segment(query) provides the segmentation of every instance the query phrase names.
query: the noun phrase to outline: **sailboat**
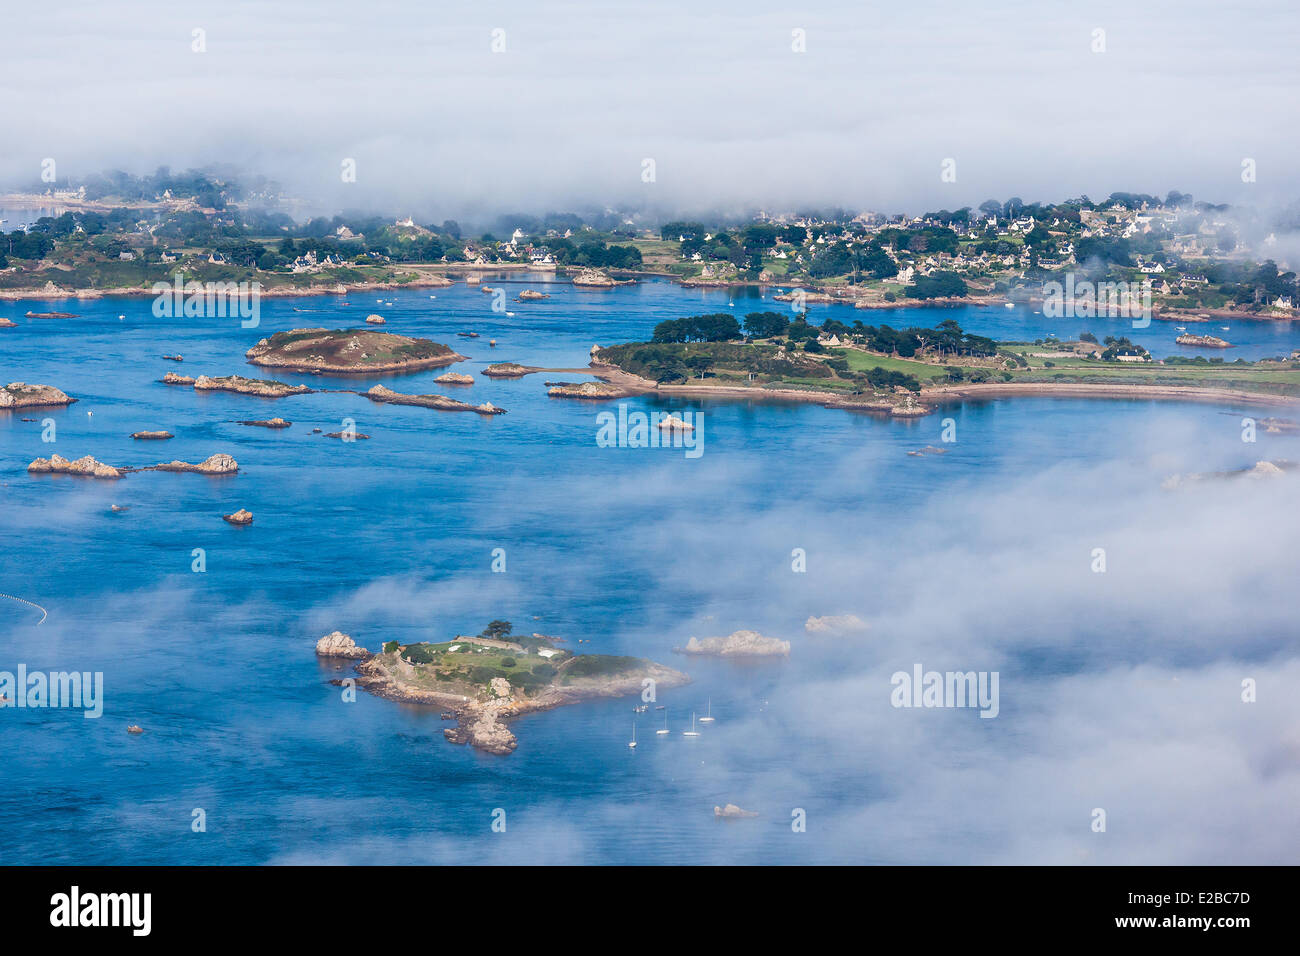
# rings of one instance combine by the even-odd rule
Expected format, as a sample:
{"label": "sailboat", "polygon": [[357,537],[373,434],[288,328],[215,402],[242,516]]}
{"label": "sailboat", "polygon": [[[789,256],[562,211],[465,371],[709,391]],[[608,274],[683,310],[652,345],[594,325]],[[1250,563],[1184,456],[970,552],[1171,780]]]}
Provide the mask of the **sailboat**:
{"label": "sailboat", "polygon": [[627,745],[629,749],[636,749],[637,743],[635,737],[635,722],[634,720],[632,736],[632,740]]}
{"label": "sailboat", "polygon": [[656,731],[656,735],[669,735],[667,715],[665,710],[665,723],[663,728]]}
{"label": "sailboat", "polygon": [[714,720],[711,715],[711,697],[708,702],[708,708],[706,717],[700,718],[700,722],[713,722]]}
{"label": "sailboat", "polygon": [[689,731],[683,732],[683,736],[693,737],[701,735],[694,729],[696,717],[694,712],[692,712],[692,729]]}

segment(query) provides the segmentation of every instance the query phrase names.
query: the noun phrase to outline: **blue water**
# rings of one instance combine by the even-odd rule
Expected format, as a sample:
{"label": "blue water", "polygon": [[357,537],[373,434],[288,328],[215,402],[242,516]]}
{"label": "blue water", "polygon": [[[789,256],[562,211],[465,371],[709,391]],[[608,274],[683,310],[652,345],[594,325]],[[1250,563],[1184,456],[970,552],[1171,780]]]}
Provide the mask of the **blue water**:
{"label": "blue water", "polygon": [[[1295,566],[1260,563],[1250,598],[1195,585],[1208,563],[1219,583],[1256,565],[1223,556],[1257,544],[1221,527],[1203,528],[1169,558],[1151,548],[1192,523],[1158,487],[1168,473],[1243,467],[1262,457],[1297,457],[1293,438],[1271,435],[1245,446],[1238,422],[1259,410],[1198,405],[1034,399],[965,404],[906,423],[796,404],[629,399],[631,407],[702,410],[704,455],[691,461],[680,450],[597,448],[596,405],[547,398],[542,375],[452,389],[432,382],[444,369],[378,379],[403,392],[440,392],[508,409],[497,418],[374,404],[356,394],[326,393],[269,400],[159,385],[164,373],[270,376],[242,359],[258,338],[298,326],[352,327],[379,311],[392,331],[434,338],[469,356],[458,372],[503,360],[552,367],[585,367],[590,346],[646,338],[656,321],[693,312],[767,308],[758,297],[649,282],[607,293],[550,284],[551,299],[492,313],[490,296],[466,287],[364,296],[264,300],[258,329],[227,319],[154,319],[147,299],[0,306],[19,326],[0,331],[0,379],[55,384],[80,400],[69,408],[0,413],[0,591],[41,604],[50,616],[0,598],[0,669],[104,671],[105,716],[88,721],[75,711],[1,709],[0,826],[5,863],[935,862],[1013,859],[1074,863],[1089,834],[1069,821],[1101,798],[1046,770],[1036,796],[1034,763],[1064,747],[1052,715],[1073,726],[1068,689],[1158,667],[1201,681],[1208,666],[1285,665],[1293,645],[1288,596]],[[518,751],[503,759],[446,743],[437,713],[360,694],[351,704],[329,682],[347,669],[314,658],[314,641],[338,628],[368,647],[474,633],[493,617],[568,640],[573,649],[646,656],[689,671],[693,684],[661,694],[674,735],[657,739],[664,711],[633,716],[631,700],[594,701],[517,720]],[[1003,671],[1001,716],[891,709],[888,675],[914,663]],[[241,473],[227,478],[144,472],[113,482],[26,474],[27,462],[54,453],[128,466],[232,453]],[[881,314],[814,306],[813,315],[921,325],[952,316],[969,330],[1002,338],[1036,338],[1050,328],[1032,312],[990,308]],[[674,655],[691,635],[727,634],[744,627],[793,641],[789,660],[742,664]],[[804,633],[809,615],[855,613],[873,625],[867,637],[823,638]],[[1239,322],[1238,353],[1290,351],[1300,334]],[[1252,852],[1254,832],[1181,850],[1194,863]],[[1236,519],[1265,526],[1286,505],[1289,486],[1237,506]],[[1142,859],[1147,833],[1087,853],[1100,862]],[[941,416],[952,419],[959,438],[940,459],[904,453],[940,443]],[[1167,803],[1117,788],[1139,816],[1169,820]],[[757,820],[717,823],[711,808],[730,801],[760,812]],[[1089,574],[1088,554],[1099,542],[1111,546],[1113,572]],[[311,432],[340,430],[348,418],[371,440],[346,444]],[[295,423],[278,433],[234,423],[277,414]],[[274,374],[321,388],[357,388],[356,380]],[[711,704],[714,721],[694,740],[677,733]],[[26,320],[28,307],[78,311],[76,320]],[[252,527],[231,528],[219,517],[242,506],[256,515]],[[172,442],[132,442],[139,429],[169,429]],[[494,548],[506,549],[507,572],[490,572]],[[207,833],[191,833],[193,810],[206,812]],[[194,549],[205,550],[206,572],[191,571]],[[495,809],[506,811],[506,833],[491,830]],[[42,442],[43,419],[53,419],[57,441]],[[791,830],[795,809],[806,812],[807,832]],[[806,554],[806,573],[791,570],[795,548]],[[1188,783],[1188,808],[1209,799]],[[625,747],[636,720],[639,749]]]}

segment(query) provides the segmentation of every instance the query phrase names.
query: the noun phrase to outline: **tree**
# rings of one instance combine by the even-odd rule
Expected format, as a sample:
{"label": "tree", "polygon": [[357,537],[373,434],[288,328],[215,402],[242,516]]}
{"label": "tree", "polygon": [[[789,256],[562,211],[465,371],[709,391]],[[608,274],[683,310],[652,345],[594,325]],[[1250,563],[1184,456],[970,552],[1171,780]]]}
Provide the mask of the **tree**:
{"label": "tree", "polygon": [[783,313],[768,311],[766,312],[756,312],[746,315],[744,322],[745,333],[752,338],[768,338],[784,334],[789,325],[789,320]]}
{"label": "tree", "polygon": [[494,620],[489,623],[480,636],[493,639],[501,640],[508,636],[512,631],[512,626],[511,622],[502,620]]}

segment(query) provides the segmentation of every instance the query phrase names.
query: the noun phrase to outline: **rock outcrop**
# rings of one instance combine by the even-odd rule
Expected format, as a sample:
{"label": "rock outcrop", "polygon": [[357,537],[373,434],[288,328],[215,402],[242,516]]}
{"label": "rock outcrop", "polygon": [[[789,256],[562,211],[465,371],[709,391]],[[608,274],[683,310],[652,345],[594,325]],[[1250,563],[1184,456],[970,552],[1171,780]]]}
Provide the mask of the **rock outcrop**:
{"label": "rock outcrop", "polygon": [[64,474],[105,479],[117,479],[123,477],[126,470],[107,465],[89,456],[70,461],[54,453],[49,459],[37,458],[27,466],[28,473],[38,474]]}
{"label": "rock outcrop", "polygon": [[268,420],[241,420],[236,423],[245,426],[249,426],[262,427],[270,429],[284,429],[291,426],[292,422],[279,417],[276,417]]}
{"label": "rock outcrop", "polygon": [[657,428],[675,431],[694,431],[694,426],[683,421],[680,417],[670,414],[661,420],[658,424]]}
{"label": "rock outcrop", "polygon": [[722,807],[716,806],[714,808],[715,817],[727,819],[733,819],[754,818],[760,815],[755,811],[745,810],[734,804],[729,803]]}
{"label": "rock outcrop", "polygon": [[486,376],[496,378],[519,378],[537,370],[517,363],[507,362],[493,364],[484,368],[480,373]]}
{"label": "rock outcrop", "polygon": [[1175,341],[1178,345],[1197,347],[1223,349],[1232,347],[1231,343],[1221,338],[1209,335],[1186,333],[1177,337]]}
{"label": "rock outcrop", "polygon": [[547,299],[551,296],[548,294],[529,289],[524,289],[517,298],[517,301],[531,301]]}
{"label": "rock outcrop", "polygon": [[310,393],[312,389],[303,385],[291,385],[271,380],[252,379],[237,375],[221,377],[211,377],[202,375],[193,381],[193,387],[197,390],[207,390],[224,391],[270,398]]}
{"label": "rock outcrop", "polygon": [[709,637],[701,639],[692,636],[685,647],[677,649],[680,653],[703,656],[734,657],[757,657],[788,656],[791,648],[790,642],[764,636],[753,630],[739,630],[726,637]]}
{"label": "rock outcrop", "polygon": [[0,408],[49,407],[69,405],[77,401],[54,386],[14,382],[0,388]]}
{"label": "rock outcrop", "polygon": [[241,526],[245,526],[251,524],[254,520],[251,512],[242,508],[231,514],[223,515],[223,519],[232,525]]}
{"label": "rock outcrop", "polygon": [[448,372],[436,378],[435,381],[440,384],[449,385],[473,385],[475,380],[472,375]]}
{"label": "rock outcrop", "polygon": [[238,472],[238,464],[232,456],[222,453],[218,453],[210,456],[202,462],[195,464],[179,461],[161,463],[144,470],[152,470],[170,472],[196,473],[214,476],[223,475],[232,475]]}
{"label": "rock outcrop", "polygon": [[604,400],[625,397],[631,394],[626,388],[606,382],[588,382],[577,383],[558,383],[548,389],[548,396],[596,400]]}
{"label": "rock outcrop", "polygon": [[334,657],[352,659],[361,659],[371,656],[366,648],[358,646],[352,637],[339,631],[334,631],[321,638],[316,645],[316,655],[324,657]]}
{"label": "rock outcrop", "polygon": [[469,411],[484,415],[495,415],[504,414],[505,410],[488,403],[475,405],[439,395],[410,395],[397,392],[377,384],[364,394],[373,401],[386,404],[411,405],[447,411]]}
{"label": "rock outcrop", "polygon": [[137,440],[168,440],[174,437],[172,433],[165,431],[139,431],[131,434],[131,438]]}
{"label": "rock outcrop", "polygon": [[381,325],[385,324],[385,319],[377,314],[371,314],[366,317],[365,322],[372,325]]}
{"label": "rock outcrop", "polygon": [[192,377],[183,375],[173,372],[167,372],[160,381],[164,384],[186,386],[193,386],[196,380]]}

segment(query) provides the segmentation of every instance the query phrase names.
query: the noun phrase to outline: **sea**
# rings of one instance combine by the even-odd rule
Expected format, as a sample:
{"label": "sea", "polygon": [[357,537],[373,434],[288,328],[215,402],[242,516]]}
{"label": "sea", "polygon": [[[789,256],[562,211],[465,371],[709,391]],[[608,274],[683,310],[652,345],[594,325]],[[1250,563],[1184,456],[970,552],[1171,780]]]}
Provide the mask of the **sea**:
{"label": "sea", "polygon": [[[549,398],[544,381],[585,381],[581,371],[489,380],[479,370],[501,360],[554,369],[585,368],[592,346],[647,340],[656,322],[688,314],[788,309],[766,289],[690,289],[662,280],[590,292],[548,275],[484,275],[508,293],[505,312],[475,286],[262,299],[257,328],[233,318],[156,317],[149,298],[0,303],[0,381],[52,384],[78,399],[70,407],[0,411],[0,671],[101,674],[100,716],[76,707],[0,707],[0,860],[7,864],[615,864],[1292,862],[1300,781],[1300,714],[1294,600],[1295,480],[1214,475],[1300,457],[1295,434],[1261,421],[1287,409],[1161,401],[1024,398],[960,402],[909,422],[782,401],[640,397],[601,403]],[[571,651],[645,656],[689,673],[692,683],[654,696],[595,700],[516,719],[516,752],[498,757],[445,741],[439,712],[349,691],[350,663],[316,658],[315,641],[339,629],[367,648],[478,633],[492,619],[563,640]],[[450,369],[475,375],[469,388],[435,384],[443,369],[351,379],[258,369],[243,354],[261,338],[296,327],[353,328],[377,312],[384,331],[433,338],[468,357]],[[811,304],[810,316],[906,327],[956,319],[966,330],[1004,340],[1124,334],[1161,356],[1183,353],[1168,322],[1135,331],[1128,319],[1050,319],[1024,306],[862,312]],[[618,407],[698,415],[701,451],[598,445],[598,415]],[[27,474],[28,462],[54,453],[132,467],[230,453],[240,464],[235,477],[136,471],[117,481]],[[915,670],[998,676],[998,707],[900,705],[899,681]],[[1195,327],[1234,341],[1229,359],[1284,355],[1300,345],[1293,323],[1217,321]],[[165,372],[273,378],[326,390],[275,400],[162,385]],[[692,637],[722,636],[746,629],[791,642],[790,655],[760,660],[690,657],[676,651]],[[439,393],[508,410],[492,417],[372,403],[356,392],[381,382],[401,392]],[[277,416],[294,424],[278,432],[237,423]],[[27,310],[76,312],[75,319],[27,319]],[[138,430],[169,430],[168,442],[133,441]],[[241,507],[255,515],[242,529],[221,519]],[[714,814],[730,803],[758,815],[733,820]],[[369,437],[347,443],[324,434],[350,428]],[[550,293],[546,300],[515,302],[524,287]]]}

